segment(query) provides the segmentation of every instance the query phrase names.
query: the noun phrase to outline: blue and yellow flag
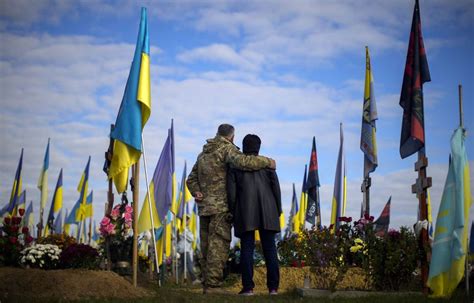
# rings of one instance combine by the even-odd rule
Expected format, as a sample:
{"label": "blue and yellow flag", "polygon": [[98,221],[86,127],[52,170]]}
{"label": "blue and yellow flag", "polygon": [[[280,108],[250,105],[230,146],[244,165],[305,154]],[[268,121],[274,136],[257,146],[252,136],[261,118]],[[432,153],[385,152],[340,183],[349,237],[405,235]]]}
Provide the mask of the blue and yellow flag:
{"label": "blue and yellow flag", "polygon": [[335,176],[333,197],[332,202],[331,222],[330,222],[333,227],[331,230],[332,234],[338,227],[339,223],[338,217],[345,216],[346,202],[346,168],[344,148],[344,144],[343,127],[341,122],[340,127],[340,145]]}
{"label": "blue and yellow flag", "polygon": [[300,229],[299,219],[298,214],[298,210],[299,210],[297,197],[296,194],[295,185],[293,182],[293,187],[292,204],[291,208],[290,213],[288,228],[294,233],[298,233]]}
{"label": "blue and yellow flag", "polygon": [[110,135],[114,142],[114,150],[109,172],[109,178],[113,179],[117,190],[120,193],[125,192],[127,185],[129,167],[138,162],[141,155],[142,145],[142,131],[151,113],[150,69],[150,63],[149,59],[150,53],[149,38],[146,8],[141,8],[141,19],[136,47],[129,75],[116,121],[115,126]]}
{"label": "blue and yellow flag", "polygon": [[166,257],[170,257],[172,252],[172,226],[173,228],[172,219],[172,213],[169,211],[166,218],[165,238],[165,255]]}
{"label": "blue and yellow flag", "polygon": [[375,97],[374,99],[373,79],[368,46],[366,48],[366,70],[365,77],[364,98],[362,118],[360,148],[364,154],[364,177],[368,177],[369,173],[375,171],[378,164],[376,138],[376,121],[378,118]]}
{"label": "blue and yellow flag", "polygon": [[22,226],[25,226],[30,228],[34,226],[34,218],[33,207],[33,203],[31,200],[27,208],[23,217],[22,224]]}
{"label": "blue and yellow flag", "polygon": [[49,157],[49,153],[50,139],[48,138],[47,148],[46,148],[43,165],[39,178],[37,186],[38,188],[41,192],[41,197],[40,204],[42,210],[46,207],[48,192],[48,179]]}
{"label": "blue and yellow flag", "polygon": [[67,223],[68,217],[69,219],[68,209],[66,209],[65,220],[64,219],[63,229],[64,233],[68,235],[70,234],[70,225],[71,224]]}
{"label": "blue and yellow flag", "polygon": [[85,219],[86,217],[86,212],[87,196],[88,188],[89,174],[90,162],[91,158],[89,155],[88,161],[77,188],[77,191],[80,192],[79,203],[79,209],[76,213],[76,221],[79,222]]}
{"label": "blue and yellow flag", "polygon": [[63,223],[62,213],[62,209],[60,209],[56,219],[54,220],[54,224],[52,229],[54,234],[60,234],[64,231],[62,231]]}
{"label": "blue and yellow flag", "polygon": [[158,257],[158,266],[161,266],[163,262],[163,253],[165,249],[165,238],[164,234],[165,234],[163,225],[155,230],[154,228],[156,243],[156,253]]}
{"label": "blue and yellow flag", "polygon": [[468,253],[468,232],[469,224],[468,220],[471,203],[470,174],[469,163],[465,147],[465,135],[464,130],[460,127],[454,133],[451,139],[451,159],[440,205],[436,223],[435,236],[432,248],[432,253],[429,276],[427,284],[433,292],[432,297],[449,297],[454,291],[464,275],[465,259]]}
{"label": "blue and yellow flag", "polygon": [[13,214],[15,207],[20,196],[22,191],[22,171],[23,153],[23,149],[22,147],[20,159],[18,164],[12,188],[10,199],[8,206],[1,211],[5,212],[0,215],[5,215],[3,214],[6,213]]}
{"label": "blue and yellow flag", "polygon": [[25,209],[26,207],[26,189],[25,191],[24,189],[18,198],[15,207],[14,212],[13,210],[14,215],[16,215],[18,210],[21,209]]}
{"label": "blue and yellow flag", "polygon": [[[65,225],[78,224],[78,215],[80,207],[80,200],[77,200],[69,214],[66,215],[65,220]],[[70,229],[68,228],[67,228],[68,230]],[[66,231],[66,226],[65,229]]]}
{"label": "blue and yellow flag", "polygon": [[308,195],[306,186],[307,172],[307,165],[305,165],[304,177],[303,180],[301,192],[300,201],[299,213],[298,214],[300,226],[301,229],[304,229],[306,220],[306,215],[308,204]]}
{"label": "blue and yellow flag", "polygon": [[63,194],[62,190],[63,184],[63,171],[61,168],[58,178],[55,190],[51,204],[51,206],[49,212],[47,223],[47,227],[51,228],[51,229],[55,226],[54,222],[55,218],[54,214],[61,210],[62,206]]}
{"label": "blue and yellow flag", "polygon": [[100,238],[100,234],[96,225],[96,221],[94,219],[93,223],[92,240],[93,241],[97,243],[98,242]]}
{"label": "blue and yellow flag", "polygon": [[93,216],[93,191],[91,191],[87,197],[85,205],[81,205],[84,218],[92,218]]}
{"label": "blue and yellow flag", "polygon": [[180,233],[184,232],[185,227],[185,223],[184,222],[183,217],[189,214],[189,201],[193,200],[192,199],[192,196],[187,186],[186,182],[187,170],[187,165],[185,160],[185,162],[181,182],[181,187],[179,197],[178,201],[179,200],[180,202],[178,211],[176,215],[177,221],[179,222],[178,227]]}
{"label": "blue and yellow flag", "polygon": [[[198,226],[198,212],[197,203],[194,203],[190,221],[190,230],[194,237],[194,240],[192,246],[193,250],[195,250],[197,246]],[[284,221],[283,224],[284,226]]]}
{"label": "blue and yellow flag", "polygon": [[[172,140],[172,129],[169,129],[167,138],[164,145],[154,172],[154,174],[149,186],[150,196],[152,207],[151,214],[152,212],[153,218],[154,228],[159,228],[161,224],[171,207],[173,197],[172,195],[173,181],[172,146],[171,142]],[[144,203],[141,210],[138,222],[138,232],[140,233],[151,229],[152,227],[150,216],[150,208],[148,200],[148,195],[146,195]]]}
{"label": "blue and yellow flag", "polygon": [[[171,207],[173,212],[173,203],[175,203],[175,201],[182,201],[177,199],[178,197],[178,193],[177,195],[178,188],[176,176],[175,161],[175,150],[174,129],[174,122],[172,118],[171,123],[170,134],[171,140],[170,138],[171,150],[171,154],[172,184],[172,203]],[[176,214],[176,212],[173,213]]]}

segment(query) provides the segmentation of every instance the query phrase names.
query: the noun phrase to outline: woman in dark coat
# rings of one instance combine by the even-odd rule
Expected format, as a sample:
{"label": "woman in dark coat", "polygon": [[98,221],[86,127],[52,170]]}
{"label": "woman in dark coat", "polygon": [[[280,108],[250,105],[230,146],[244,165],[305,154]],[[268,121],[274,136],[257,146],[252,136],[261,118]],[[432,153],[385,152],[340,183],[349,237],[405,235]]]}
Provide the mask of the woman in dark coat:
{"label": "woman in dark coat", "polygon": [[[253,277],[253,258],[255,246],[255,231],[259,230],[267,271],[267,284],[270,294],[277,294],[279,283],[279,271],[277,254],[275,242],[275,235],[280,232],[280,225],[279,218],[282,211],[281,204],[281,193],[278,178],[275,170],[269,169],[263,169],[256,171],[246,171],[230,168],[227,175],[228,204],[233,217],[235,236],[241,238],[241,256],[242,282],[243,288],[240,294],[245,295],[252,295],[254,286]],[[249,134],[243,138],[243,154],[257,155],[260,149],[261,141],[258,136]]]}

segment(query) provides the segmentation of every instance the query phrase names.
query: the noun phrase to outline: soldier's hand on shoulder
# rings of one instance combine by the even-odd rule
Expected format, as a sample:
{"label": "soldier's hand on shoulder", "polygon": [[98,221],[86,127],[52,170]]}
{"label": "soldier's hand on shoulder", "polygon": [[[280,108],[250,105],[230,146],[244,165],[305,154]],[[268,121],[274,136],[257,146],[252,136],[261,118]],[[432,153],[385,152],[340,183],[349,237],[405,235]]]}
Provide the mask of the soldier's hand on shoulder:
{"label": "soldier's hand on shoulder", "polygon": [[270,161],[270,165],[269,168],[274,169],[276,169],[276,161],[274,159],[270,158],[269,157]]}
{"label": "soldier's hand on shoulder", "polygon": [[202,192],[198,192],[200,191],[196,192],[193,195],[195,199],[195,202],[200,203],[198,202],[202,202],[203,198],[203,196]]}

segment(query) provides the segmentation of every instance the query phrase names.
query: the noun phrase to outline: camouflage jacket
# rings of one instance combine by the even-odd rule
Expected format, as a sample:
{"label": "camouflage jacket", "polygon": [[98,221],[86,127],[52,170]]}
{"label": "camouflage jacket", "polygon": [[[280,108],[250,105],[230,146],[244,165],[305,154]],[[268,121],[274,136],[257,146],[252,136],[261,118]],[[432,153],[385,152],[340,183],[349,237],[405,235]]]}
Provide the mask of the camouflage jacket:
{"label": "camouflage jacket", "polygon": [[187,186],[192,194],[199,191],[203,194],[203,200],[198,205],[199,215],[205,216],[212,215],[228,211],[226,184],[227,170],[229,165],[244,170],[257,170],[271,166],[270,159],[262,156],[252,156],[242,154],[234,144],[222,136],[217,135],[214,139],[208,139],[197,159],[187,180]]}

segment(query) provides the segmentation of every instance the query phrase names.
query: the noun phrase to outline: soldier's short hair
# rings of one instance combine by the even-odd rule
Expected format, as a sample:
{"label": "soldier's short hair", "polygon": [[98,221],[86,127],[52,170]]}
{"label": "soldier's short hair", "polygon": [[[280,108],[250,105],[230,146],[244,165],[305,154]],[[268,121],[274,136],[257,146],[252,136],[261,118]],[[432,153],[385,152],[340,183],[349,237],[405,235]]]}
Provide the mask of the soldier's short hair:
{"label": "soldier's short hair", "polygon": [[233,135],[235,130],[233,126],[229,124],[221,124],[218,128],[217,134],[224,137],[228,137],[232,135]]}

